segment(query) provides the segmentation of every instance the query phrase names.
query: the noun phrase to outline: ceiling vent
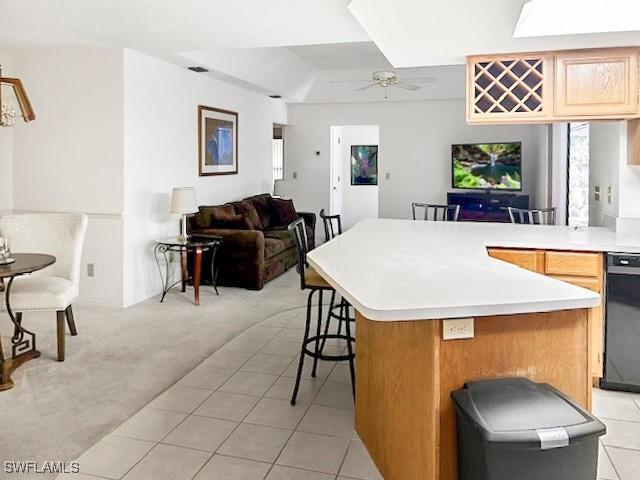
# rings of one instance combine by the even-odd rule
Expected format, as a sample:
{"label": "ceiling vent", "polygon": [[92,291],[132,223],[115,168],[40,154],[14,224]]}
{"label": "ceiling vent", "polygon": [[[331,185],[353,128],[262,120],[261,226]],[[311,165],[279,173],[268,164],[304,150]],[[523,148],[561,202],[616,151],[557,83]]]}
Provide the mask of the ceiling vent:
{"label": "ceiling vent", "polygon": [[269,95],[270,98],[276,99],[280,99],[283,97],[280,95]]}
{"label": "ceiling vent", "polygon": [[194,72],[201,73],[205,73],[209,71],[208,69],[198,66],[192,66],[190,67],[186,67],[190,70]]}

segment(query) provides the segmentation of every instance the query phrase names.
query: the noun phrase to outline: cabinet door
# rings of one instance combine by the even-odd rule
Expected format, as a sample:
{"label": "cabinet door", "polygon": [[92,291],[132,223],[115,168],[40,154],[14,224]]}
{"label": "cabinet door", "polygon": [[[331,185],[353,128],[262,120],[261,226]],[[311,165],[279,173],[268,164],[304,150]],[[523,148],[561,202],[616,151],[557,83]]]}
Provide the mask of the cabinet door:
{"label": "cabinet door", "polygon": [[592,277],[598,278],[602,275],[603,261],[602,255],[598,253],[588,252],[547,251],[545,259],[545,273],[552,275],[568,275]]}
{"label": "cabinet door", "polygon": [[[596,378],[601,378],[603,374],[604,327],[604,310],[602,305],[590,309],[588,319],[589,322],[591,351],[591,362],[592,376]],[[603,279],[595,277],[583,277],[565,276],[549,275],[549,276],[565,282],[603,294]]]}
{"label": "cabinet door", "polygon": [[507,262],[528,270],[540,273],[544,273],[544,252],[535,250],[519,249],[512,249],[490,248],[488,251],[490,256]]}
{"label": "cabinet door", "polygon": [[552,57],[548,54],[532,53],[528,54],[473,57],[468,57],[467,82],[467,120],[471,123],[510,123],[525,122],[530,123],[547,121],[552,113],[552,94],[553,66]]}
{"label": "cabinet door", "polygon": [[631,115],[638,112],[638,49],[623,49],[601,50],[590,52],[561,52],[556,55],[554,116],[601,116]]}

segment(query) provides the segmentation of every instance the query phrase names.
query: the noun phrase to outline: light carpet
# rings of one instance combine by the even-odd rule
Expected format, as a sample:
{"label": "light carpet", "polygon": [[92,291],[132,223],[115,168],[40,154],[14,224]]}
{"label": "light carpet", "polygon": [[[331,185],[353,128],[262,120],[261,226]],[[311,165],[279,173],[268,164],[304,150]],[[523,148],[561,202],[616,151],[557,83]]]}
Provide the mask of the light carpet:
{"label": "light carpet", "polygon": [[[56,362],[55,314],[25,314],[23,324],[38,335],[37,345],[43,356],[20,367],[12,377],[16,385],[12,390],[0,393],[0,410],[2,417],[0,431],[0,460],[69,460],[75,458],[118,426],[238,334],[272,315],[305,305],[307,295],[299,289],[299,279],[294,271],[290,271],[257,291],[221,287],[217,297],[206,286],[201,293],[201,306],[194,306],[191,288],[184,295],[175,289],[161,305],[156,297],[127,309],[77,305],[74,309],[79,335],[73,338],[67,333],[66,362]],[[10,322],[2,317],[0,327],[5,345],[12,330]],[[39,474],[36,478],[50,478]]]}

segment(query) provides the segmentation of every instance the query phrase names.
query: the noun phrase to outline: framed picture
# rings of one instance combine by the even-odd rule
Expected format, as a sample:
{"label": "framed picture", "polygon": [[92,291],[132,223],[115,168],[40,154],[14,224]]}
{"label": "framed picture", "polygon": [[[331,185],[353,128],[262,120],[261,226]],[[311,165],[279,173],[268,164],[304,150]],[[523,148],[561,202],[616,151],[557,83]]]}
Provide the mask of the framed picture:
{"label": "framed picture", "polygon": [[378,185],[378,145],[351,145],[351,185]]}
{"label": "framed picture", "polygon": [[199,132],[199,176],[238,174],[238,113],[234,112],[200,105],[198,109],[199,120],[198,124]]}

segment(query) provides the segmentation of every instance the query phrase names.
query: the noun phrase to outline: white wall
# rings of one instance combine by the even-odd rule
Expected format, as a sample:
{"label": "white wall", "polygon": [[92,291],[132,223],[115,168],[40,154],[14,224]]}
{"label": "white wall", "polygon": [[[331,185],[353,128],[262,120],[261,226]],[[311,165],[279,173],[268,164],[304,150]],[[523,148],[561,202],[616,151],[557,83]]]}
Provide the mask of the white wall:
{"label": "white wall", "polygon": [[[81,301],[111,305],[122,305],[122,268],[121,264],[123,189],[123,69],[122,50],[115,48],[52,48],[15,51],[14,56],[15,72],[24,83],[36,113],[36,120],[27,124],[19,123],[13,128],[14,142],[14,206],[15,211],[58,212],[84,212],[90,215],[82,263],[80,292]],[[89,261],[95,264],[95,277],[89,278],[86,274],[86,265]]]}
{"label": "white wall", "polygon": [[[621,131],[624,122],[591,122],[589,144],[590,152],[590,196],[589,221],[592,226],[614,225],[619,213],[619,166],[621,155]],[[597,185],[600,189],[600,201],[595,199],[594,191]],[[608,187],[612,188],[611,202],[608,197]]]}
{"label": "white wall", "polygon": [[359,125],[357,126],[343,126],[336,130],[340,139],[340,149],[339,156],[342,160],[341,182],[342,198],[342,205],[341,212],[343,229],[347,229],[366,218],[377,218],[379,213],[379,185],[351,185],[351,145],[379,145],[379,127],[374,125]]}
{"label": "white wall", "polygon": [[[13,128],[0,128],[0,212],[5,211],[10,211],[13,207]],[[13,57],[10,53],[0,52],[0,66],[2,66],[2,74],[6,77],[10,77],[14,75],[13,66]],[[9,90],[3,88],[3,94],[6,94]],[[4,99],[7,100],[8,94]]]}
{"label": "white wall", "polygon": [[[329,207],[330,125],[379,125],[379,212],[381,217],[409,218],[411,214],[410,204],[415,201],[440,203],[446,201],[446,193],[451,190],[451,145],[457,143],[523,141],[523,174],[524,192],[531,195],[532,206],[546,206],[547,166],[548,162],[547,127],[542,125],[486,126],[471,126],[466,123],[464,100],[440,100],[436,101],[357,104],[306,104],[290,106],[285,163],[289,189],[298,209],[314,211]],[[292,179],[293,172],[297,172],[298,179]],[[385,173],[389,173],[390,178],[385,180]],[[320,156],[315,156],[315,151],[320,151]]]}
{"label": "white wall", "polygon": [[[272,190],[272,129],[274,123],[286,124],[286,108],[284,103],[175,66],[125,48],[124,55],[124,271],[124,304],[130,305],[158,292],[160,288],[157,270],[151,254],[154,238],[178,233],[178,217],[168,215],[171,188],[178,186],[195,186],[200,204],[218,204]],[[226,109],[238,112],[239,140],[238,149],[239,175],[198,177],[198,151],[197,108],[199,104]]]}

